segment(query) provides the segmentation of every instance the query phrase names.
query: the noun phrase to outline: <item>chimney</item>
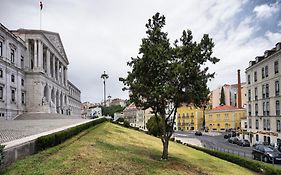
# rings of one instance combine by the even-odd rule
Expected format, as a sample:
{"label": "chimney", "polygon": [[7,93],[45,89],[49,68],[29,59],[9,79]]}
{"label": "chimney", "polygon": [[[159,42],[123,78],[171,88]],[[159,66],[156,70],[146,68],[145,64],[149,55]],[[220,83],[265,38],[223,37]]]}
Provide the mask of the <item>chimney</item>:
{"label": "chimney", "polygon": [[240,73],[240,69],[237,70],[238,78],[238,90],[237,88],[238,94],[238,101],[237,105],[238,103],[237,108],[241,109],[239,108],[242,108],[241,102],[242,104],[241,99],[241,84]]}

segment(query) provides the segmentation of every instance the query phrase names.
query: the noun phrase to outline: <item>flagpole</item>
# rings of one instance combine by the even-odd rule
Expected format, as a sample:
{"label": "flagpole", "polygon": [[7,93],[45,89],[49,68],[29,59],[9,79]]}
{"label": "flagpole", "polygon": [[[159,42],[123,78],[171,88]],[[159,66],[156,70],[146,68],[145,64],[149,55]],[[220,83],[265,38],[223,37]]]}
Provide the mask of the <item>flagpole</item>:
{"label": "flagpole", "polygon": [[40,31],[41,29],[41,16],[42,10],[40,8]]}

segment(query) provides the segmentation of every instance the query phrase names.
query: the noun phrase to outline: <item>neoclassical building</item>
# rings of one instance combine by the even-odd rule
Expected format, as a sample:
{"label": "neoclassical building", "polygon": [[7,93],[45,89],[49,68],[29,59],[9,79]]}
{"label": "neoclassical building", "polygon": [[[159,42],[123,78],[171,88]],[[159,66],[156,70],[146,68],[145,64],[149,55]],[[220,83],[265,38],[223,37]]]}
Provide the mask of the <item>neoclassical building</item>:
{"label": "neoclassical building", "polygon": [[1,24],[0,29],[0,108],[0,116],[5,117],[8,119],[13,118],[25,112],[33,113],[37,112],[44,113],[55,113],[67,115],[81,115],[80,109],[80,97],[81,91],[68,80],[67,72],[69,64],[62,42],[58,33],[40,30],[32,30],[20,29],[13,31],[9,30]]}

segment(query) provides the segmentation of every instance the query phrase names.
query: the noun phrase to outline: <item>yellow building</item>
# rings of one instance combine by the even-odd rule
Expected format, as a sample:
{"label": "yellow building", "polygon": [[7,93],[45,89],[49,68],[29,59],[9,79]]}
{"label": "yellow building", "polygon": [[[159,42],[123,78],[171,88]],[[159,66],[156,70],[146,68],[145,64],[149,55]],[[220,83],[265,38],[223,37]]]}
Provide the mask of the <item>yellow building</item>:
{"label": "yellow building", "polygon": [[176,129],[179,130],[198,130],[202,127],[203,121],[203,110],[199,108],[197,108],[192,105],[186,106],[188,105],[184,104],[182,106],[177,109],[176,122]]}
{"label": "yellow building", "polygon": [[219,106],[211,110],[207,111],[206,112],[206,117],[205,119],[206,123],[206,127],[210,130],[223,131],[226,129],[240,129],[241,127],[241,119],[245,119],[246,117],[246,110],[242,108],[242,109],[237,108],[233,106],[223,105],[225,106]]}

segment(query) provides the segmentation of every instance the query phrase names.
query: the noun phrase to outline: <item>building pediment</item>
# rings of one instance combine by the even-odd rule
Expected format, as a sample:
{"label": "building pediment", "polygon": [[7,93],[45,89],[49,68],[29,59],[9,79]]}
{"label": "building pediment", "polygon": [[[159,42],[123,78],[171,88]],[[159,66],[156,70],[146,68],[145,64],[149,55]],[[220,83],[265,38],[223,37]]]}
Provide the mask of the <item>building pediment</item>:
{"label": "building pediment", "polygon": [[60,54],[65,60],[68,64],[68,61],[63,45],[60,38],[59,34],[55,33],[44,32],[43,30],[43,33],[45,36],[52,44],[57,50]]}

